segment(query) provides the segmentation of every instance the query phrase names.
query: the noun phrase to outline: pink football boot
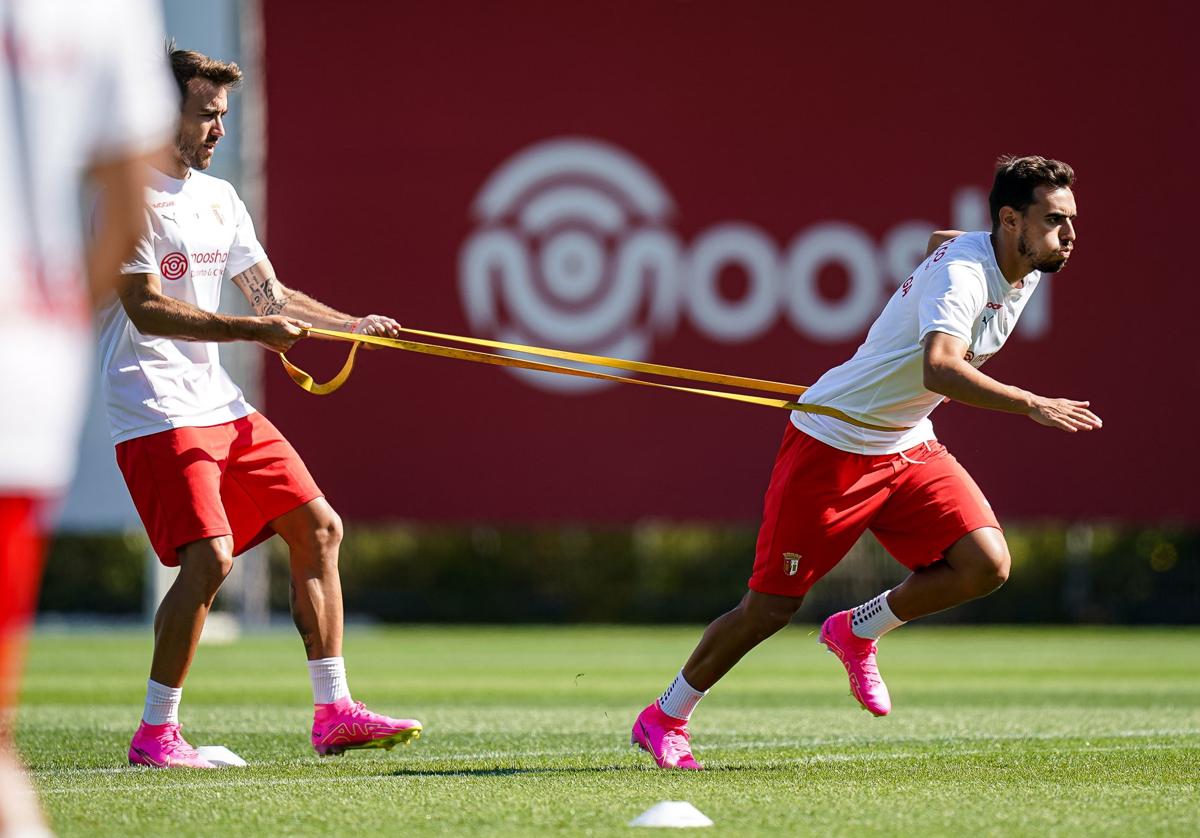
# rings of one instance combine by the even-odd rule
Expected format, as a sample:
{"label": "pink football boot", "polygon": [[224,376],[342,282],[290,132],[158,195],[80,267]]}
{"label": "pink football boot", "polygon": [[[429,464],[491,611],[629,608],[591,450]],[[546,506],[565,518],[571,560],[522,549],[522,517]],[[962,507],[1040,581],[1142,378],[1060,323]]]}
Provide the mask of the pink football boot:
{"label": "pink football boot", "polygon": [[690,735],[687,729],[687,721],[670,716],[663,712],[656,701],[639,714],[632,729],[631,743],[650,753],[659,767],[689,770],[702,770],[703,766],[694,759],[690,747]]}
{"label": "pink football boot", "polygon": [[312,745],[320,756],[339,755],[350,749],[379,748],[390,750],[397,744],[406,744],[419,737],[422,731],[421,722],[410,719],[396,719],[368,711],[362,702],[356,702],[347,697],[330,704],[316,705],[312,733]]}
{"label": "pink football boot", "polygon": [[128,759],[130,764],[148,766],[156,768],[187,768],[212,769],[218,766],[200,757],[196,749],[183,739],[178,722],[158,725],[151,725],[143,721],[134,735],[129,748]]}
{"label": "pink football boot", "polygon": [[880,675],[876,663],[877,644],[873,641],[856,636],[851,629],[851,611],[845,610],[834,614],[827,618],[820,630],[819,641],[840,659],[848,674],[851,693],[865,709],[877,716],[887,715],[892,707],[888,690]]}

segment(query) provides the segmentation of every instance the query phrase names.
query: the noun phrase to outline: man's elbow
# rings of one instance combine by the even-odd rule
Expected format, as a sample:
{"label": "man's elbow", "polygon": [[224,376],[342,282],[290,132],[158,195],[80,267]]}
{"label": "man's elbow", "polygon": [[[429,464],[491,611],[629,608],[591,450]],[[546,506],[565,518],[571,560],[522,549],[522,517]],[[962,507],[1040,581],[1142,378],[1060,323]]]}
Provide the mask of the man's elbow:
{"label": "man's elbow", "polygon": [[950,395],[947,391],[949,376],[949,365],[933,359],[926,358],[923,367],[923,385],[926,390],[943,395]]}

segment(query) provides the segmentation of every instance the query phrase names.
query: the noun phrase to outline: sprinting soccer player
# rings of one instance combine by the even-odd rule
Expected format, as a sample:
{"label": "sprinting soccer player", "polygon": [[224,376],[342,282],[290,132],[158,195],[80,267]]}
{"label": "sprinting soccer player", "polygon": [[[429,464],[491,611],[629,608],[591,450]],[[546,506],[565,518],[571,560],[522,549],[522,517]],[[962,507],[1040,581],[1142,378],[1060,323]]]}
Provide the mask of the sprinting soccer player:
{"label": "sprinting soccer player", "polygon": [[1073,433],[1102,427],[1088,402],[1040,396],[985,376],[977,369],[1002,347],[1044,275],[1062,270],[1074,249],[1076,208],[1071,167],[1061,162],[1035,156],[999,159],[990,196],[991,233],[935,233],[924,263],[895,291],[852,359],[824,374],[800,401],[835,407],[861,422],[906,430],[870,430],[814,413],[792,412],[767,490],[749,590],[737,607],[715,620],[670,686],[636,718],[631,737],[664,768],[701,769],[690,749],[688,721],[699,700],[750,650],[788,624],[811,586],[837,564],[868,527],[893,557],[913,571],[900,585],[853,609],[832,614],[821,627],[820,640],[845,664],[853,697],[877,717],[890,712],[890,697],[876,666],[876,642],[883,634],[908,622],[988,594],[1005,582],[1011,564],[1005,540],[991,507],[967,472],[935,437],[928,416],[944,399],[1027,416],[1042,425]]}
{"label": "sprinting soccer player", "polygon": [[[120,0],[109,3],[0,0],[0,376],[6,397],[0,402],[0,835],[49,836],[31,788],[13,751],[11,713],[15,703],[26,630],[34,610],[42,571],[45,512],[64,491],[74,471],[77,436],[86,406],[88,371],[92,351],[91,300],[112,292],[121,262],[131,250],[141,224],[145,158],[169,142],[176,107],[174,87],[157,57],[163,29],[157,4],[146,0]],[[80,185],[85,182],[98,189],[106,220],[87,245],[78,222]]]}
{"label": "sprinting soccer player", "polygon": [[[238,66],[170,46],[168,57],[183,99],[174,146],[152,168],[144,228],[134,257],[121,268],[129,280],[119,298],[103,315],[101,342],[109,415],[117,461],[155,551],[164,565],[181,568],[156,613],[154,649],[143,716],[127,752],[130,763],[158,767],[212,768],[181,735],[178,714],[182,690],[209,609],[236,556],[277,532],[290,550],[292,613],[307,653],[315,706],[311,742],[321,756],[356,748],[391,747],[419,736],[420,722],[375,714],[350,698],[342,654],[343,612],[337,561],[343,526],[293,448],[266,418],[252,408],[219,363],[218,341],[254,341],[277,353],[288,350],[310,325],[382,336],[399,335],[396,321],[376,314],[357,319],[328,307],[279,283],[242,202],[228,182],[204,174],[223,135],[229,91],[241,82]],[[216,313],[223,283],[229,278],[245,295],[259,316],[237,317]]]}

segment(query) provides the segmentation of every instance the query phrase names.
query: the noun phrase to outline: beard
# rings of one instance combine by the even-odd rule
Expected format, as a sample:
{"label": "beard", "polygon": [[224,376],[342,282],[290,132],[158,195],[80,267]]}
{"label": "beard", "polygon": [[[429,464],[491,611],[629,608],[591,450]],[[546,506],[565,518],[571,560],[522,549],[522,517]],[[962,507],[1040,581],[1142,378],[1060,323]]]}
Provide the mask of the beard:
{"label": "beard", "polygon": [[181,160],[190,168],[198,170],[206,169],[210,164],[212,159],[211,155],[207,156],[203,155],[205,139],[191,140],[186,139],[180,134],[176,139],[176,148]]}
{"label": "beard", "polygon": [[1058,252],[1043,254],[1035,252],[1028,242],[1025,231],[1023,231],[1018,241],[1018,254],[1031,262],[1033,269],[1043,273],[1056,273],[1064,267],[1067,261],[1067,257]]}

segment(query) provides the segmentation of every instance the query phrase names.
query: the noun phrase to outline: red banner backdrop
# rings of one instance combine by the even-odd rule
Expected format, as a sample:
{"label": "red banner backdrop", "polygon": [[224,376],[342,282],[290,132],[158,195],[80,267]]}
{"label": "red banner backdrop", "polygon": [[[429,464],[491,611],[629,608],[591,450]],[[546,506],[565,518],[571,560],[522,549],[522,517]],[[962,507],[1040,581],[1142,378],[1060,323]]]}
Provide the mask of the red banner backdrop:
{"label": "red banner backdrop", "polygon": [[[351,313],[388,313],[410,326],[806,383],[851,354],[892,289],[910,273],[934,228],[985,229],[992,163],[1000,153],[1037,153],[1068,160],[1078,171],[1079,245],[1068,269],[1051,278],[988,374],[1045,395],[1090,399],[1107,424],[1101,433],[1066,435],[1018,417],[947,404],[933,416],[939,436],[971,470],[1004,520],[1038,518],[1197,519],[1197,365],[1190,345],[1197,281],[1185,250],[1195,183],[1197,62],[1185,57],[1199,20],[1193,4],[1081,4],[1076,11],[1036,4],[915,6],[706,2],[327,3],[266,0],[269,253],[283,281]],[[294,442],[335,504],[347,517],[445,520],[622,522],[647,517],[749,521],[756,519],[786,413],[627,386],[590,388],[453,361],[381,350],[364,356],[348,386],[331,397],[305,395],[271,365],[267,383],[268,413]],[[297,361],[331,373],[345,349],[310,342],[295,349]]]}

